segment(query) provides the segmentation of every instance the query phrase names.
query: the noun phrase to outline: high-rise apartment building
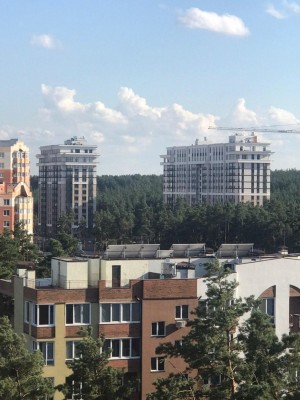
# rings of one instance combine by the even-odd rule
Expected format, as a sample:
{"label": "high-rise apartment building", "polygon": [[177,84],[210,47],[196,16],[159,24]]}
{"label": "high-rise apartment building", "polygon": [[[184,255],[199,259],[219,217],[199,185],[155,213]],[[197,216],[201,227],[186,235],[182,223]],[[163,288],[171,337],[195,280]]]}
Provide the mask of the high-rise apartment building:
{"label": "high-rise apartment building", "polygon": [[78,227],[81,221],[85,221],[87,228],[92,228],[93,224],[93,216],[96,210],[96,170],[98,154],[96,145],[88,144],[84,138],[74,137],[65,141],[63,145],[50,145],[40,147],[41,153],[37,155],[38,159],[39,175],[39,195],[38,216],[39,234],[43,236],[52,236],[57,230],[57,225],[59,218],[70,210],[74,210],[74,228]]}
{"label": "high-rise apartment building", "polygon": [[30,188],[29,149],[23,142],[17,139],[11,139],[7,140],[0,140],[0,234],[4,229],[13,230],[16,222],[21,222],[24,228],[29,234],[33,234],[33,198]]}
{"label": "high-rise apartment building", "polygon": [[219,202],[230,202],[234,203],[245,202],[250,202],[255,205],[262,205],[265,199],[270,199],[270,154],[269,143],[258,142],[257,138],[254,134],[246,136],[238,133],[229,137],[229,143],[199,144],[198,139],[192,146],[168,147],[166,155],[162,155],[163,161],[163,187],[164,203],[174,205],[179,197],[183,198],[191,205],[199,203],[213,204]]}

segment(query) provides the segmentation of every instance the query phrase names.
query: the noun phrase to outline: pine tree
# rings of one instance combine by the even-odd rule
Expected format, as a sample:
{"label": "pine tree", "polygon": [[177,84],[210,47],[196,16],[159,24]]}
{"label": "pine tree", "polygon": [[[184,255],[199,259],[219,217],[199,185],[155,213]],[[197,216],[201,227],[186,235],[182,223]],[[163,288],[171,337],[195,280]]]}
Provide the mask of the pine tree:
{"label": "pine tree", "polygon": [[92,338],[91,328],[79,331],[83,338],[78,342],[77,349],[78,357],[67,363],[68,366],[72,371],[65,384],[57,388],[64,393],[66,400],[71,398],[74,393],[81,394],[84,399],[95,400],[119,400],[126,399],[134,389],[133,384],[129,383],[125,384],[123,380],[124,375],[121,370],[108,366],[108,360],[110,356],[110,350],[103,347],[104,343],[104,338]]}
{"label": "pine tree", "polygon": [[37,400],[41,398],[52,394],[53,390],[51,382],[46,378],[42,377],[42,373],[44,364],[42,353],[38,351],[34,352],[30,352],[27,350],[24,338],[14,332],[6,316],[0,319],[0,398],[8,400],[19,400],[24,399]]}
{"label": "pine tree", "polygon": [[[260,310],[260,301],[251,297],[244,299],[234,297],[237,284],[231,271],[217,262],[207,265],[206,282],[207,286],[206,299],[200,301],[189,323],[190,331],[183,339],[182,345],[167,343],[158,347],[157,352],[168,357],[182,357],[187,364],[186,370],[181,372],[182,377],[185,373],[190,377],[194,392],[185,398],[196,399],[227,400],[239,399],[244,400],[260,400],[279,399],[289,395],[294,396],[298,395],[298,383],[296,377],[296,371],[300,369],[300,361],[299,354],[300,342],[299,335],[284,336],[280,342],[276,336],[272,320]],[[162,379],[156,382],[156,392],[148,395],[148,400],[160,400],[162,391],[166,399],[171,400],[184,399],[182,390],[183,381],[170,376],[166,379]],[[290,347],[295,350],[290,352]],[[250,317],[246,319],[250,311]]]}

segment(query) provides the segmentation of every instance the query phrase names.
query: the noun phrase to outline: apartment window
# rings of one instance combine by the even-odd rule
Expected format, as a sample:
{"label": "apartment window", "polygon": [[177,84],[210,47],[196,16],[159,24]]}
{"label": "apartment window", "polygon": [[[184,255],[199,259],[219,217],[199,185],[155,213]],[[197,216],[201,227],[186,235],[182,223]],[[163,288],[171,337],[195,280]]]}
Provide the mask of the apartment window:
{"label": "apartment window", "polygon": [[90,306],[89,302],[84,304],[67,304],[66,307],[66,324],[90,324]]}
{"label": "apartment window", "polygon": [[9,216],[10,214],[10,210],[3,210],[3,215],[5,216]]}
{"label": "apartment window", "polygon": [[175,317],[177,319],[188,319],[189,314],[188,305],[178,305],[180,306],[176,306]]}
{"label": "apartment window", "polygon": [[140,322],[140,303],[101,303],[100,306],[100,323],[117,323]]}
{"label": "apartment window", "polygon": [[4,158],[4,152],[0,152],[0,158]]}
{"label": "apartment window", "polygon": [[263,298],[262,301],[261,306],[261,310],[265,313],[271,317],[271,320],[274,324],[275,316],[275,299],[273,298]]}
{"label": "apartment window", "polygon": [[6,228],[10,226],[10,222],[8,221],[3,221],[3,227],[7,227]]}
{"label": "apartment window", "polygon": [[121,285],[121,266],[119,265],[112,265],[112,286],[113,288],[122,286]]}
{"label": "apartment window", "polygon": [[38,305],[34,304],[33,307],[32,323],[37,326],[50,326],[54,325],[54,305]]}
{"label": "apartment window", "polygon": [[151,335],[154,336],[165,336],[165,323],[164,321],[161,321],[157,322],[153,322],[152,324]]}
{"label": "apartment window", "polygon": [[165,362],[164,357],[154,357],[152,358],[151,359],[151,371],[164,371],[165,369]]}
{"label": "apartment window", "polygon": [[24,307],[24,321],[25,323],[29,323],[30,321],[30,302],[26,301],[25,300]]}
{"label": "apartment window", "polygon": [[140,351],[141,353],[140,346],[140,338],[123,338],[119,339],[106,339],[103,346],[103,350],[107,350],[110,349],[111,351],[110,357],[111,359],[116,358],[136,358],[140,357]]}
{"label": "apartment window", "polygon": [[77,359],[80,357],[80,353],[78,347],[79,341],[67,341],[66,344],[66,360],[70,360]]}
{"label": "apartment window", "polygon": [[33,350],[38,350],[42,352],[44,359],[45,365],[54,365],[54,342],[35,342],[34,340],[33,345]]}

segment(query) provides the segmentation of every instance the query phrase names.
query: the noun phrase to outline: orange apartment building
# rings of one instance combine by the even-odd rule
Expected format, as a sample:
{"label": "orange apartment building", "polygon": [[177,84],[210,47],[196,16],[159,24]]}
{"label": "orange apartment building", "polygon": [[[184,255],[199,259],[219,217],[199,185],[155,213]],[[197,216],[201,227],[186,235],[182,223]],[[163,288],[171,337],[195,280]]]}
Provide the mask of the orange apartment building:
{"label": "orange apartment building", "polygon": [[8,140],[0,140],[0,234],[6,229],[12,230],[16,221],[22,222],[24,228],[29,234],[33,234],[33,199],[30,187],[29,151],[27,146],[21,141],[17,139],[12,139]]}

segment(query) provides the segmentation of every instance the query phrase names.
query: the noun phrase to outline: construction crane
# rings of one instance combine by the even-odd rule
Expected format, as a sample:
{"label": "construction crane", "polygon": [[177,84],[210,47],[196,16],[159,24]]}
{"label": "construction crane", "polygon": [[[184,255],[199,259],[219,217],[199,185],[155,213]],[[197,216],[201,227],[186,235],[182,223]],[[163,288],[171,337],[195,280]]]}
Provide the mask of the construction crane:
{"label": "construction crane", "polygon": [[296,134],[300,134],[300,130],[290,129],[277,129],[270,127],[254,127],[248,128],[244,127],[217,127],[209,126],[208,129],[218,130],[235,131],[240,132],[238,131],[245,132],[272,132],[277,133]]}

